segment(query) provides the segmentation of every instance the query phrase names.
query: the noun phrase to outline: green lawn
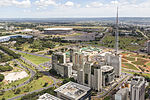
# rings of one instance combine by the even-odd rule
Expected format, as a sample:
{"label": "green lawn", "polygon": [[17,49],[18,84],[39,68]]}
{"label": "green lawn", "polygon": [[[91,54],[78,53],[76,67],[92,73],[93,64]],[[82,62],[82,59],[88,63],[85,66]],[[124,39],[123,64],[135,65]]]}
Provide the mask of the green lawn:
{"label": "green lawn", "polygon": [[0,100],[4,97],[6,99],[14,97],[18,95],[22,94],[36,90],[41,89],[39,88],[43,88],[44,84],[47,83],[49,84],[47,86],[51,85],[52,83],[53,85],[53,80],[51,79],[47,76],[44,76],[36,80],[34,80],[28,84],[17,89],[21,90],[19,94],[14,94],[15,90],[13,90],[2,93],[0,93],[4,95],[0,95]]}
{"label": "green lawn", "polygon": [[133,62],[131,62],[137,65],[143,65],[148,61],[140,58],[138,58],[137,61]]}
{"label": "green lawn", "polygon": [[123,57],[126,59],[130,61],[135,61],[135,58],[131,57]]}
{"label": "green lawn", "polygon": [[129,69],[138,70],[134,65],[127,63],[123,63],[124,66],[122,67]]}
{"label": "green lawn", "polygon": [[147,63],[147,66],[150,66],[150,63]]}
{"label": "green lawn", "polygon": [[37,65],[41,64],[42,63],[50,61],[50,59],[42,57],[37,56],[24,53],[18,53],[20,54],[25,58],[29,60],[33,63]]}

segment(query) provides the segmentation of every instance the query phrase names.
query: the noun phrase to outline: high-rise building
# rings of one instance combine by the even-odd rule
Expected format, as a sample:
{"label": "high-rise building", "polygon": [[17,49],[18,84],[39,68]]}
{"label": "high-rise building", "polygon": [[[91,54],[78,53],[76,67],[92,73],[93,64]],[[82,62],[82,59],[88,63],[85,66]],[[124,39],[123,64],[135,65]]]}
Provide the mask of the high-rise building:
{"label": "high-rise building", "polygon": [[127,88],[123,88],[119,90],[115,95],[115,100],[128,100],[129,98],[128,99],[129,95],[129,89]]}
{"label": "high-rise building", "polygon": [[102,66],[99,64],[94,64],[91,62],[86,62],[83,69],[78,71],[78,75],[77,79],[78,83],[82,84],[86,86],[88,86],[95,90],[100,91],[102,88],[102,86],[106,86],[110,84],[114,79],[114,68],[111,66]]}
{"label": "high-rise building", "polygon": [[109,54],[107,53],[105,56],[106,61],[107,65],[115,67],[114,68],[116,78],[117,76],[118,78],[121,74],[121,55]]}
{"label": "high-rise building", "polygon": [[71,77],[72,75],[72,63],[66,63],[66,54],[61,52],[56,52],[58,53],[54,53],[52,56],[52,67],[57,73],[58,74],[62,76],[63,77]]}
{"label": "high-rise building", "polygon": [[131,81],[131,88],[130,99],[133,100],[145,100],[145,81],[144,77],[138,76],[134,77]]}

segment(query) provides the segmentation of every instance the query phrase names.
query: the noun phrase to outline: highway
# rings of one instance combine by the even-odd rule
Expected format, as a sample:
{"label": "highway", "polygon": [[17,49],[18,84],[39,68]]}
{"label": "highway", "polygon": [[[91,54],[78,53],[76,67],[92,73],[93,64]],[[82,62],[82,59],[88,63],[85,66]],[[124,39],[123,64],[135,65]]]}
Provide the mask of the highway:
{"label": "highway", "polygon": [[51,57],[46,56],[33,53],[31,53],[23,51],[17,50],[10,48],[10,50],[15,51],[22,53],[24,53],[37,56],[45,58],[47,58],[51,59]]}

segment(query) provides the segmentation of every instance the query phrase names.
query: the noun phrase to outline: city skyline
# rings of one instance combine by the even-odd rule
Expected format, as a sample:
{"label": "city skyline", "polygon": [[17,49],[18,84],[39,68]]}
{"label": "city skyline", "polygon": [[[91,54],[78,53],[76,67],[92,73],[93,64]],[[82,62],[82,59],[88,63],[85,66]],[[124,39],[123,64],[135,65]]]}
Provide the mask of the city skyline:
{"label": "city skyline", "polygon": [[148,0],[131,0],[133,1],[127,0],[86,0],[86,3],[84,0],[80,1],[82,0],[3,0],[1,1],[0,2],[0,18],[54,18],[73,17],[115,17],[115,11],[117,4],[119,7],[119,16],[122,17],[146,17],[150,16],[149,12],[148,14],[147,12],[150,10],[149,5],[150,7],[150,1]]}

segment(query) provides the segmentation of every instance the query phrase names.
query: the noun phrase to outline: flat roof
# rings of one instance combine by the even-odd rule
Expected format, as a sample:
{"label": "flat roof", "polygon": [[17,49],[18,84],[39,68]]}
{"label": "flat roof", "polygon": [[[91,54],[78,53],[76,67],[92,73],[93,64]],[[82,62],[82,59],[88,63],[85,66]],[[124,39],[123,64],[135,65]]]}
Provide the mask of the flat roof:
{"label": "flat roof", "polygon": [[129,90],[129,88],[123,88],[119,90],[116,94],[124,94],[128,92]]}
{"label": "flat roof", "polygon": [[114,69],[112,66],[102,66],[101,68],[102,72],[106,72],[111,70]]}
{"label": "flat roof", "polygon": [[59,98],[47,93],[44,94],[39,97],[40,98],[36,100],[63,100]]}
{"label": "flat roof", "polygon": [[81,85],[77,83],[71,82],[72,81],[69,82],[54,90],[55,92],[59,92],[69,97],[73,98],[77,98],[88,92],[91,88],[83,85]]}
{"label": "flat roof", "polygon": [[144,77],[140,76],[136,76],[132,78],[131,83],[131,84],[135,85],[132,87],[141,87],[141,84],[142,86],[145,82],[145,81]]}
{"label": "flat roof", "polygon": [[46,28],[43,30],[72,30],[74,28]]}

